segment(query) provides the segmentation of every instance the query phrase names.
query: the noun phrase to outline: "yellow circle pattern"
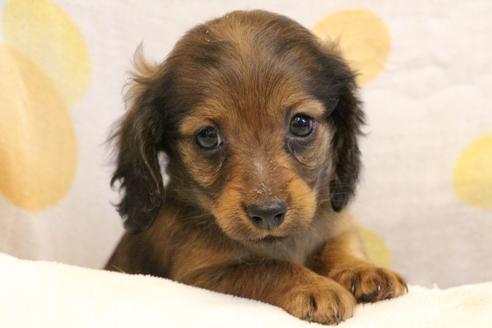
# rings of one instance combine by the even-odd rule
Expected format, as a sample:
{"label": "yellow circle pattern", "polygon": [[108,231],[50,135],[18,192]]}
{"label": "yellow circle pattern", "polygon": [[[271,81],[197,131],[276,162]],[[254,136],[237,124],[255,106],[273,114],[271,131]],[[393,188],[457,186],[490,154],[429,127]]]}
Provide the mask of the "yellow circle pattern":
{"label": "yellow circle pattern", "polygon": [[82,35],[66,13],[64,12],[50,0],[27,1],[23,0],[12,0],[5,6],[3,21],[5,40],[8,45],[18,50],[39,66],[44,74],[51,79],[54,85],[69,105],[77,103],[84,95],[90,83],[90,57]]}
{"label": "yellow circle pattern", "polygon": [[466,148],[458,159],[455,166],[453,179],[454,189],[461,200],[471,206],[479,208],[492,208],[492,133],[481,137]]}
{"label": "yellow circle pattern", "polygon": [[75,174],[77,159],[77,148],[74,130],[65,102],[51,82],[33,62],[14,49],[6,47],[0,47],[0,99],[1,103],[0,138],[0,192],[17,206],[30,210],[42,210],[62,198],[68,191]]}
{"label": "yellow circle pattern", "polygon": [[374,231],[369,229],[362,226],[358,226],[359,232],[365,247],[368,256],[371,261],[375,264],[379,266],[387,268],[391,268],[391,256],[390,252],[383,239]]}
{"label": "yellow circle pattern", "polygon": [[365,9],[348,10],[340,11],[325,17],[315,24],[313,31],[322,41],[331,42],[336,42],[342,54],[349,64],[358,74],[357,81],[360,85],[364,85],[378,74],[383,69],[388,57],[390,46],[390,33],[384,22],[374,13]]}

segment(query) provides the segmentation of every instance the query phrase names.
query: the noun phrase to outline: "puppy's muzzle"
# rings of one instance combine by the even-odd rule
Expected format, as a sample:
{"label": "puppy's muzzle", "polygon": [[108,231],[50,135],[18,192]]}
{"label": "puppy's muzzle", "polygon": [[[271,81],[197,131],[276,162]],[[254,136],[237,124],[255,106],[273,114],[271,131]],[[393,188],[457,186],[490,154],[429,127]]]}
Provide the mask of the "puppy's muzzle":
{"label": "puppy's muzzle", "polygon": [[282,201],[276,201],[272,202],[259,204],[251,204],[246,207],[246,210],[248,217],[255,226],[260,229],[269,230],[275,228],[279,226],[283,223],[287,209],[287,204]]}

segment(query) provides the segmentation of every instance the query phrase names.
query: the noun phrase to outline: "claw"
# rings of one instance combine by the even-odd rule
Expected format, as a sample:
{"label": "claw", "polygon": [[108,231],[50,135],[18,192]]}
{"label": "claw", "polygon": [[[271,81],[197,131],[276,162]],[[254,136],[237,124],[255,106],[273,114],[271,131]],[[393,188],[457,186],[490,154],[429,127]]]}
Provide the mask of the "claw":
{"label": "claw", "polygon": [[351,289],[351,293],[354,294],[355,294],[356,287],[354,282],[353,284],[352,282]]}
{"label": "claw", "polygon": [[339,323],[343,321],[342,315],[338,312],[337,312],[334,317],[335,319],[336,324],[338,325]]}

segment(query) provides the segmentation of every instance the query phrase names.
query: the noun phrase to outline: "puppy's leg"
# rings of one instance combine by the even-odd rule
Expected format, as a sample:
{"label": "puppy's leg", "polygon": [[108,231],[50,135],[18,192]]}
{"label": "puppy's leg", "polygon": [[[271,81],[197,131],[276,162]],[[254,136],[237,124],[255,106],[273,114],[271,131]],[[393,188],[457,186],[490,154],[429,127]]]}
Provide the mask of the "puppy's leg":
{"label": "puppy's leg", "polygon": [[280,307],[296,317],[306,320],[326,324],[338,323],[352,316],[355,300],[351,294],[333,280],[319,275],[304,267],[287,262],[266,260],[258,262],[223,265],[201,269],[190,272],[183,271],[175,276],[175,279],[184,283],[216,291],[266,302]]}
{"label": "puppy's leg", "polygon": [[404,294],[407,290],[406,284],[400,275],[387,269],[377,267],[366,260],[364,253],[356,231],[347,231],[331,239],[326,243],[315,261],[315,271],[336,281],[352,293],[358,302],[374,302],[379,300],[392,298]]}

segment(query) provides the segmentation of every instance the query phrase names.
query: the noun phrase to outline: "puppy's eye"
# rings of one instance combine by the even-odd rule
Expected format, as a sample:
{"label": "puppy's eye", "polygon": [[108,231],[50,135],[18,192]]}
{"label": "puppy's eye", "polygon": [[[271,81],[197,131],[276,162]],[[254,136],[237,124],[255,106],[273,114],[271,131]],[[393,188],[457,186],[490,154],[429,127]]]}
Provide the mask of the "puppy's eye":
{"label": "puppy's eye", "polygon": [[314,129],[314,123],[315,123],[314,119],[304,114],[296,114],[292,119],[290,123],[290,133],[293,135],[297,137],[306,137],[310,135],[313,131]]}
{"label": "puppy's eye", "polygon": [[196,141],[198,145],[202,148],[206,150],[211,150],[219,147],[222,143],[222,141],[219,134],[217,129],[213,127],[206,127],[199,130],[199,131],[196,135]]}

